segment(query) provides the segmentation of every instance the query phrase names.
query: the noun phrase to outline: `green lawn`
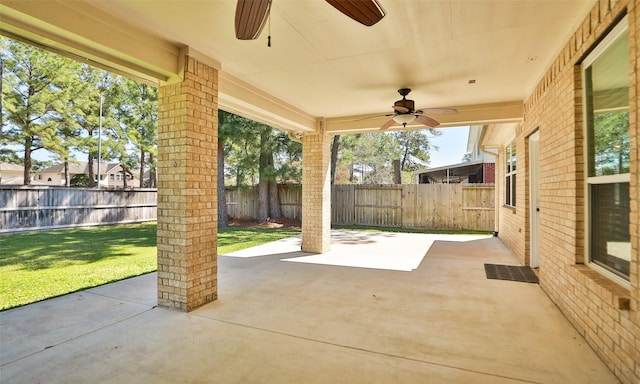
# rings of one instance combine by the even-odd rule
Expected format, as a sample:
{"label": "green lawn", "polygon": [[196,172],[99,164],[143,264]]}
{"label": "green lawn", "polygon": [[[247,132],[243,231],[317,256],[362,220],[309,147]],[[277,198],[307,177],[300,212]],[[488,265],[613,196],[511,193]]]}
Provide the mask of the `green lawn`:
{"label": "green lawn", "polygon": [[[146,223],[144,224],[109,226],[39,232],[0,235],[0,310],[14,307],[154,271],[157,267],[156,248],[156,223]],[[218,237],[218,253],[222,254],[299,234],[299,231],[279,228],[234,228],[220,230]]]}

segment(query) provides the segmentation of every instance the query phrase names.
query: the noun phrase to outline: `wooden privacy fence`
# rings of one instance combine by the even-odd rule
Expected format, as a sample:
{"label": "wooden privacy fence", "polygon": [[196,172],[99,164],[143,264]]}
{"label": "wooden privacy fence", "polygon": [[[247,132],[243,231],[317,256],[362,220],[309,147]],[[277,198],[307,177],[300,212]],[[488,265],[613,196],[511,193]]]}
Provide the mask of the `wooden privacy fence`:
{"label": "wooden privacy fence", "polygon": [[[256,220],[258,216],[259,207],[258,194],[258,186],[253,186],[239,189],[226,189],[227,211],[230,218]],[[278,185],[278,194],[283,217],[299,220],[301,219],[302,185]]]}
{"label": "wooden privacy fence", "polygon": [[[332,189],[332,224],[441,229],[465,229],[494,231],[494,186],[490,184],[420,184],[416,185],[335,185]],[[138,189],[133,191],[43,187],[0,187],[0,233],[14,231],[148,221],[157,219],[157,193],[155,189]],[[244,189],[227,190],[227,211],[231,218],[256,220],[258,213],[258,191],[256,186]],[[282,216],[293,219],[301,219],[302,186],[298,185],[278,185]]]}
{"label": "wooden privacy fence", "polygon": [[[495,210],[494,203],[494,184],[420,184],[416,185],[334,185],[332,189],[332,225],[357,225],[438,229],[467,229],[489,231],[494,231]],[[247,219],[256,219],[258,211],[258,198],[257,187],[238,190],[227,190],[227,210],[230,218]],[[301,185],[279,185],[279,193],[283,215],[288,218],[301,219]]]}
{"label": "wooden privacy fence", "polygon": [[495,209],[494,184],[418,184],[416,185],[334,185],[332,192],[332,224],[343,225],[357,225],[441,229],[464,229],[494,231]]}
{"label": "wooden privacy fence", "polygon": [[108,224],[139,222],[157,220],[157,193],[155,189],[137,189],[133,191],[70,188],[38,187],[34,186],[24,187],[0,187],[0,233],[26,230],[59,228]]}

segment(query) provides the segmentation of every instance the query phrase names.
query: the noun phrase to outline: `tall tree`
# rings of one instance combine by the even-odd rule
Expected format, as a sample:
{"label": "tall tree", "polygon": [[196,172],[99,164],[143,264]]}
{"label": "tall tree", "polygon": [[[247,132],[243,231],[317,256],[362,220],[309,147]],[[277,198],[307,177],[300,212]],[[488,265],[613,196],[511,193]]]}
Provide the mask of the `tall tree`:
{"label": "tall tree", "polygon": [[332,142],[331,153],[331,161],[330,165],[331,169],[331,185],[335,185],[336,176],[336,172],[338,160],[338,155],[340,143],[340,135],[335,135],[333,138]]}
{"label": "tall tree", "polygon": [[259,205],[258,222],[261,223],[266,222],[269,216],[270,204],[272,201],[269,197],[270,191],[269,184],[273,179],[273,157],[270,142],[270,138],[273,128],[263,125],[259,129],[260,144],[259,161],[259,171],[258,194]]}
{"label": "tall tree", "polygon": [[383,184],[387,184],[392,182],[392,168],[391,159],[398,158],[400,154],[400,149],[397,142],[392,134],[382,133],[369,133],[362,134],[358,140],[358,144],[354,147],[353,152],[354,161],[361,174],[360,183]]}
{"label": "tall tree", "polygon": [[[147,84],[128,79],[122,79],[120,97],[115,99],[119,105],[117,106],[119,123],[125,127],[127,131],[127,137],[129,138],[134,150],[138,152],[138,162],[140,169],[139,179],[142,186],[146,169],[149,169],[150,179],[155,168],[153,161],[157,153],[157,112],[158,108],[157,97],[157,88],[151,86]],[[152,180],[150,185],[155,185]]]}
{"label": "tall tree", "polygon": [[[81,137],[79,147],[81,151],[87,154],[88,169],[90,186],[95,187],[97,179],[95,175],[96,170],[95,161],[101,161],[108,158],[109,154],[113,154],[114,150],[107,148],[112,143],[102,134],[119,124],[114,116],[118,103],[117,99],[121,91],[118,85],[119,77],[107,72],[88,65],[82,64],[80,71],[76,74],[78,78],[85,86],[80,93],[76,93],[75,100],[79,113],[74,116],[77,124],[81,129]],[[99,150],[101,146],[104,146],[103,151]],[[103,127],[103,132],[98,130]],[[99,160],[99,151],[101,156]]]}
{"label": "tall tree", "polygon": [[[52,152],[55,161],[64,163],[64,174],[65,186],[71,187],[71,177],[69,169],[70,163],[76,161],[73,155],[74,151],[79,149],[81,141],[81,128],[78,124],[77,116],[83,113],[82,109],[78,107],[76,100],[83,97],[76,96],[83,91],[87,86],[79,80],[77,76],[72,75],[64,78],[64,82],[61,86],[63,90],[59,96],[62,102],[60,106],[58,117],[56,118],[57,130],[51,144],[47,149]],[[69,60],[67,68],[71,71],[71,74],[76,73],[80,70],[81,65],[77,62]]]}
{"label": "tall tree", "polygon": [[8,39],[1,38],[1,48],[3,67],[2,93],[3,105],[2,109],[4,125],[2,126],[3,140],[8,143],[20,146],[24,152],[24,185],[30,184],[30,174],[32,167],[32,153],[37,150],[54,146],[57,124],[56,120],[59,116],[58,111],[62,109],[64,98],[59,97],[63,90],[61,86],[70,75],[68,68],[69,60],[37,48]]}
{"label": "tall tree", "polygon": [[218,206],[218,228],[225,228],[229,226],[229,220],[227,210],[227,204],[225,182],[225,149],[227,144],[230,140],[234,132],[236,132],[241,124],[241,119],[237,116],[222,110],[218,110],[218,135],[217,158],[217,184]]}
{"label": "tall tree", "polygon": [[420,167],[428,165],[430,158],[430,151],[437,148],[431,144],[430,137],[438,136],[440,132],[433,129],[424,129],[420,130],[400,131],[392,132],[400,148],[401,152],[400,162],[402,171],[413,171]]}

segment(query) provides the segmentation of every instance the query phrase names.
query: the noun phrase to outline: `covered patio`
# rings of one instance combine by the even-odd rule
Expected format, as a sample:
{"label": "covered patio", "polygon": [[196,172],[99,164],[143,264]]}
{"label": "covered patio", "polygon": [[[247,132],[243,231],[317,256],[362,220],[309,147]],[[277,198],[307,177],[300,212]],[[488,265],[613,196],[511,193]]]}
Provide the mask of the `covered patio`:
{"label": "covered patio", "polygon": [[[411,383],[615,383],[619,382],[536,284],[486,279],[483,263],[518,264],[507,248],[495,237],[384,233],[332,232],[332,250],[325,259],[309,259],[311,254],[300,252],[300,238],[291,238],[218,258],[220,299],[188,313],[157,307],[155,273],[60,297],[2,313],[2,341],[0,369],[3,382],[36,382],[59,383],[79,382],[112,383],[135,382],[174,383],[178,382],[307,383]],[[337,266],[335,260],[349,261],[352,266]]]}
{"label": "covered patio", "polygon": [[[239,41],[234,34],[235,0],[199,1],[4,1],[0,5],[0,33],[158,86],[158,274],[3,313],[3,378],[30,381],[135,381],[134,375],[161,382],[214,380],[222,382],[317,381],[417,381],[428,376],[430,382],[615,382],[587,345],[593,348],[618,379],[636,384],[640,377],[640,270],[638,110],[640,0],[522,1],[423,1],[379,0],[387,15],[378,24],[365,28],[324,2],[313,0],[273,0],[268,27],[257,40]],[[326,260],[343,246],[331,234],[330,146],[333,135],[424,128],[426,113],[413,112],[406,126],[399,121],[396,89],[408,89],[417,109],[459,111],[455,114],[433,115],[440,127],[483,126],[482,147],[496,153],[496,219],[500,237],[459,243],[436,242],[416,269],[408,263],[407,271],[335,265]],[[260,257],[217,257],[217,156],[219,108],[285,130],[303,144],[302,221],[301,249]],[[620,55],[613,55],[618,81],[607,85],[619,98],[621,111],[627,111],[628,169],[617,181],[625,192],[621,207],[625,219],[610,232],[624,232],[629,269],[619,276],[598,268],[591,252],[588,158],[587,59],[612,51],[620,42]],[[498,261],[539,267],[541,290],[537,285],[485,280],[481,264]],[[147,296],[136,298],[142,292],[126,286],[147,281]],[[355,254],[367,255],[367,241],[355,241]],[[48,316],[60,322],[41,323]],[[285,262],[284,258],[316,263]]]}

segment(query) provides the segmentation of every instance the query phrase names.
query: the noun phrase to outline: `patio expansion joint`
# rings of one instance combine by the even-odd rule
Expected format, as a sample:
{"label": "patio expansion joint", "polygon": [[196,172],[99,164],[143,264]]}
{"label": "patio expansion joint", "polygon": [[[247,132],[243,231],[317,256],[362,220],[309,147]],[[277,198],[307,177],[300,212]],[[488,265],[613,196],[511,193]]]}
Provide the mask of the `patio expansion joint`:
{"label": "patio expansion joint", "polygon": [[385,352],[368,349],[355,346],[336,343],[297,335],[250,325],[222,319],[194,314],[192,312],[192,316],[231,325],[273,334],[326,345],[375,355],[385,357],[434,366],[455,370],[492,377],[511,380],[522,383],[539,384],[544,384],[543,382],[535,381],[509,376],[476,370],[453,365],[440,363],[423,359],[413,358]]}
{"label": "patio expansion joint", "polygon": [[[125,317],[121,318],[117,320],[83,333],[74,336],[45,347],[40,350],[32,352],[9,361],[0,364],[0,368],[10,365],[21,360],[26,359],[48,350],[68,343],[81,338],[111,327],[118,324],[142,315],[157,308],[157,305]],[[93,293],[88,293],[92,295],[102,296],[113,300],[113,297],[106,296]]]}

